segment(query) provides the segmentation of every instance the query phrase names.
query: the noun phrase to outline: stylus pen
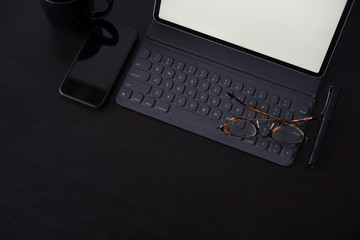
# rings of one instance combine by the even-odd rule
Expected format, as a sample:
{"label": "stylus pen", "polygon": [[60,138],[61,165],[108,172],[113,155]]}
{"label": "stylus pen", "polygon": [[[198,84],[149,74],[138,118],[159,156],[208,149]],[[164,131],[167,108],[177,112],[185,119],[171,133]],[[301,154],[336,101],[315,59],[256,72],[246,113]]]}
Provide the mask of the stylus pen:
{"label": "stylus pen", "polygon": [[328,126],[332,115],[335,108],[336,102],[340,92],[340,87],[336,85],[330,85],[329,90],[325,105],[323,111],[321,112],[322,118],[322,120],[318,134],[312,151],[308,164],[313,169],[315,165],[320,151],[321,145],[324,140],[326,130]]}

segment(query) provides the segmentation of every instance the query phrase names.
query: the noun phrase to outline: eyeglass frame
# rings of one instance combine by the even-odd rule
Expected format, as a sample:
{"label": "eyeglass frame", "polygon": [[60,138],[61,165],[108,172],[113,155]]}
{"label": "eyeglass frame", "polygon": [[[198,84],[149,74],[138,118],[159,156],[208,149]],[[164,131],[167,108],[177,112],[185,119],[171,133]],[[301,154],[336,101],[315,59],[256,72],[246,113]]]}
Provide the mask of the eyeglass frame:
{"label": "eyeglass frame", "polygon": [[[291,123],[302,122],[304,122],[315,119],[312,116],[299,119],[289,120],[285,120],[277,117],[270,114],[249,106],[247,105],[239,99],[233,94],[227,90],[226,94],[232,99],[236,101],[245,107],[251,110],[270,117],[275,119],[250,119],[239,117],[233,117],[229,119],[224,123],[217,128],[221,130],[227,134],[235,137],[242,138],[250,138],[255,136],[259,134],[259,126],[258,121],[265,121],[274,122],[272,123],[279,122],[284,124],[280,125],[274,128],[273,127],[272,125],[270,128],[271,132],[265,136],[262,137],[269,137],[275,141],[285,144],[296,144],[300,143],[309,142],[309,140],[304,131],[301,127]],[[294,127],[303,135],[303,139],[301,141],[297,142],[290,143],[288,142],[282,142],[273,138],[271,135],[283,126],[289,126]],[[225,128],[229,123],[233,122],[238,119],[246,121],[250,123],[254,126],[256,131],[253,135],[249,136],[237,136],[232,134],[225,130]],[[253,121],[257,121],[256,125]]]}

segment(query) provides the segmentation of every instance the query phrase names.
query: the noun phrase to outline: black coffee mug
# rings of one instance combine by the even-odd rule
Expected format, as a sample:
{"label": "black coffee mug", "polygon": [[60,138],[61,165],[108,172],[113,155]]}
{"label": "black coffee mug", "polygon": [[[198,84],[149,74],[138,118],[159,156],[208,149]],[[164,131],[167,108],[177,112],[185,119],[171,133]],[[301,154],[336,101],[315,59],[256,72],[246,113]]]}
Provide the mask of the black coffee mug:
{"label": "black coffee mug", "polygon": [[113,4],[113,0],[102,0],[106,2],[107,6],[105,10],[94,10],[94,0],[40,0],[41,5],[47,17],[53,26],[63,29],[74,30],[79,30],[88,28],[93,23],[106,17],[110,12],[112,8]]}

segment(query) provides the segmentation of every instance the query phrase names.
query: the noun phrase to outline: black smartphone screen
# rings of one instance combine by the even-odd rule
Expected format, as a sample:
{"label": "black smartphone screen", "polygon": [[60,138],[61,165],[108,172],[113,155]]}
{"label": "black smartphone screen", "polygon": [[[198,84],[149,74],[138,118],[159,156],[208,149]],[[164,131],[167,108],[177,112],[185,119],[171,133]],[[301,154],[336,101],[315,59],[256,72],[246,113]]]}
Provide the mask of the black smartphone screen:
{"label": "black smartphone screen", "polygon": [[128,55],[134,44],[137,37],[136,31],[127,27],[120,25],[115,25],[109,22],[101,21],[93,27],[86,39],[70,68],[59,89],[61,94],[75,100],[93,107],[98,107],[103,104],[121,69]]}

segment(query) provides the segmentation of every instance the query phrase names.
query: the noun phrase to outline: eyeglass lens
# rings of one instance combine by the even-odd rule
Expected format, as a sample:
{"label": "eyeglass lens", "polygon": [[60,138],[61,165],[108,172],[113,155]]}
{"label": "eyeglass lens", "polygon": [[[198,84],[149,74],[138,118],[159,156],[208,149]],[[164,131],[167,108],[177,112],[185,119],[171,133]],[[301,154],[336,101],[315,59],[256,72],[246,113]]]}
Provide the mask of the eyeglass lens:
{"label": "eyeglass lens", "polygon": [[224,129],[227,133],[233,136],[242,137],[249,137],[254,136],[257,132],[257,130],[255,126],[252,122],[242,119],[233,119],[235,120],[231,121],[227,124],[226,125]]}
{"label": "eyeglass lens", "polygon": [[299,143],[303,141],[304,137],[304,132],[299,128],[295,126],[287,125],[281,125],[273,131],[271,137],[275,140],[279,142],[286,143]]}

